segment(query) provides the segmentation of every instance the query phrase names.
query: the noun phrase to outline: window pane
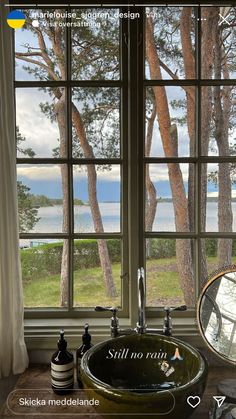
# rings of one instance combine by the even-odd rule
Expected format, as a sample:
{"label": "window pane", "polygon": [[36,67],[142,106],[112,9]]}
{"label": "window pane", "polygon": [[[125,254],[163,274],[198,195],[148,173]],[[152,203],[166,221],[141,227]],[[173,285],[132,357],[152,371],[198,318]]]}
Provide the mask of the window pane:
{"label": "window pane", "polygon": [[[195,88],[191,86],[182,87],[174,86],[166,87],[161,86],[157,87],[149,87],[146,91],[146,122],[145,145],[145,155],[148,157],[182,157],[195,156]],[[159,113],[156,112],[157,106],[161,107]],[[167,105],[162,95],[166,96]],[[167,111],[171,117],[168,120]]]}
{"label": "window pane", "polygon": [[235,155],[236,153],[236,88],[233,86],[228,86],[212,86],[202,87],[202,92],[201,107],[202,111],[201,124],[202,125],[201,132],[201,141],[202,155],[222,156]]}
{"label": "window pane", "polygon": [[120,37],[119,30],[120,21],[119,16],[119,9],[81,9],[73,10],[72,29],[72,78],[75,80],[100,80],[105,79],[112,80],[116,80],[120,78],[120,68],[119,64],[120,58],[120,48],[119,41]]}
{"label": "window pane", "polygon": [[[217,164],[213,163],[207,165],[207,194],[206,217],[206,224],[205,226],[204,213],[204,201],[202,204],[202,209],[201,213],[202,219],[202,229],[206,231],[212,231],[227,232],[236,231],[236,219],[234,215],[236,210],[236,186],[235,163],[221,163]],[[205,187],[205,172],[203,167],[202,172],[202,191]]]}
{"label": "window pane", "polygon": [[236,56],[235,41],[236,29],[235,31],[236,15],[236,7],[226,7],[216,6],[214,7],[201,7],[202,15],[202,22],[201,26],[202,34],[202,49],[201,66],[202,78],[211,79],[227,79],[236,77],[236,69],[235,62]]}
{"label": "window pane", "polygon": [[120,89],[116,88],[92,87],[88,88],[73,88],[72,102],[73,144],[73,157],[78,158],[118,158],[120,155]]}
{"label": "window pane", "polygon": [[26,22],[22,29],[15,30],[15,76],[16,80],[28,81],[37,80],[52,80],[56,81],[66,79],[65,50],[65,10],[61,9],[53,10],[38,9],[30,10],[28,9],[23,11],[26,16]]}
{"label": "window pane", "polygon": [[[20,233],[27,233],[31,232],[40,233],[56,233],[68,231],[68,221],[67,196],[68,192],[67,185],[67,169],[65,165],[19,165],[17,171],[18,205],[19,221]],[[62,186],[62,179],[64,179],[64,190]]]}
{"label": "window pane", "polygon": [[[38,88],[21,88],[16,90],[16,115],[17,137],[17,157],[34,157],[38,158],[47,157],[66,157],[67,153],[66,116],[66,100],[64,88],[57,88],[55,94],[55,89],[49,88],[40,89]],[[56,97],[60,97],[59,101]]]}
{"label": "window pane", "polygon": [[75,231],[80,233],[93,232],[100,233],[104,231],[107,232],[119,232],[121,220],[120,211],[120,165],[110,165],[102,166],[88,165],[86,166],[74,166],[74,217]]}
{"label": "window pane", "polygon": [[236,263],[236,240],[227,238],[209,238],[205,239],[201,239],[201,285],[203,286],[207,281],[209,276],[219,269],[219,270],[223,270],[224,266],[228,266]]}
{"label": "window pane", "polygon": [[194,230],[194,164],[185,164],[169,163],[167,164],[152,164],[146,165],[146,208],[145,215],[146,231],[169,231],[188,232]]}
{"label": "window pane", "polygon": [[[193,79],[195,76],[195,25],[194,8],[190,7],[165,7],[150,7],[146,8],[146,78],[150,79]],[[153,62],[156,62],[156,66],[152,68]]]}
{"label": "window pane", "polygon": [[147,281],[147,306],[171,306],[175,307],[186,303],[189,307],[194,305],[195,301],[194,280],[194,269],[193,271],[194,262],[192,258],[193,250],[193,243],[191,240],[177,239],[146,239],[146,259]]}
{"label": "window pane", "polygon": [[121,243],[119,239],[99,240],[93,239],[91,240],[74,240],[74,305],[82,307],[95,307],[96,305],[109,306],[121,306]]}
{"label": "window pane", "polygon": [[26,308],[49,307],[59,307],[68,305],[68,243],[66,240],[52,243],[50,239],[42,239],[40,243],[32,239],[33,247],[20,250],[24,296],[24,304]]}

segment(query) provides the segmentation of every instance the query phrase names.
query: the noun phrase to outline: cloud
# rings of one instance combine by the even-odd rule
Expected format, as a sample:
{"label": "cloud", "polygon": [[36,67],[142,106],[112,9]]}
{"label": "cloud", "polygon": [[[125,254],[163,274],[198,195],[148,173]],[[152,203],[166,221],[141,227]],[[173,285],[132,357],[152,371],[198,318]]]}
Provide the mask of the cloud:
{"label": "cloud", "polygon": [[40,180],[60,180],[61,176],[60,166],[56,165],[51,166],[51,165],[44,166],[42,165],[33,166],[33,165],[24,166],[22,165],[23,166],[18,166],[17,171],[18,179],[25,178],[29,180],[37,181]]}
{"label": "cloud", "polygon": [[[19,165],[17,171],[18,179],[25,178],[29,180],[35,181],[44,180],[61,180],[61,170],[60,165],[39,165]],[[120,182],[120,165],[112,165],[111,170],[97,171],[97,179],[99,183],[99,181],[112,182]],[[86,167],[78,166],[78,169],[74,169],[74,174],[73,176],[75,181],[87,181],[87,171]]]}
{"label": "cloud", "polygon": [[53,148],[58,146],[59,131],[56,123],[52,123],[42,112],[38,104],[47,102],[52,103],[52,100],[48,94],[36,88],[29,88],[25,89],[16,89],[16,123],[19,127],[21,135],[25,137],[26,141],[20,147],[25,148],[31,147],[36,154],[36,157],[51,157]]}
{"label": "cloud", "polygon": [[[101,170],[101,166],[100,165],[98,170],[97,168],[97,179],[99,183],[99,181],[114,182],[119,182],[120,180],[120,166],[118,165],[112,165],[108,168],[110,169],[105,169]],[[78,169],[74,168],[74,179],[79,180],[87,179],[87,171],[86,167],[79,166]]]}
{"label": "cloud", "polygon": [[[217,199],[219,194],[218,191],[215,191],[213,192],[209,192],[207,193],[207,197],[217,197]],[[231,193],[231,197],[234,198],[236,197],[236,189],[232,189]]]}
{"label": "cloud", "polygon": [[[169,181],[168,168],[167,164],[150,164],[150,170],[151,180],[154,182]],[[188,180],[189,164],[187,164],[181,163],[180,166],[181,171],[182,173],[183,179],[186,183]]]}

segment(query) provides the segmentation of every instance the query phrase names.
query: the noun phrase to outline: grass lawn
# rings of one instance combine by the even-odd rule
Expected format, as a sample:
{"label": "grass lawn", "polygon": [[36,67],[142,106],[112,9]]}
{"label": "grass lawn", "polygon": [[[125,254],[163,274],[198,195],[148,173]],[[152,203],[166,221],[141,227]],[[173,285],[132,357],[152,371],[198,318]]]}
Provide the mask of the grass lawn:
{"label": "grass lawn", "polygon": [[[74,273],[74,305],[82,307],[84,306],[107,305],[121,305],[120,292],[121,288],[120,271],[120,264],[117,263],[112,266],[114,280],[116,285],[117,296],[114,300],[106,296],[102,273],[100,268],[82,269]],[[178,274],[175,270],[175,258],[168,259],[162,259],[157,262],[152,260],[147,262],[147,301],[148,305],[156,305],[158,300],[160,306],[162,300],[165,305],[169,299],[173,299],[182,302],[182,292],[179,285]],[[24,302],[26,307],[60,307],[60,275],[51,275],[51,276],[22,282],[24,286]],[[169,270],[163,271],[165,269]]]}
{"label": "grass lawn", "polygon": [[[175,258],[167,258],[156,260],[147,260],[147,306],[179,305],[184,303],[182,291],[179,284],[179,276],[176,267],[176,262]],[[120,295],[121,284],[120,275],[120,264],[117,263],[112,266],[117,293],[117,297],[113,299],[106,297],[102,273],[100,268],[82,269],[74,272],[74,305],[82,307],[93,307],[97,305],[115,305],[119,306],[121,304]],[[52,275],[44,278],[23,281],[24,291],[24,299],[25,307],[60,307],[60,275]],[[217,268],[216,263],[216,258],[210,257],[208,259],[209,273]],[[234,258],[233,263],[236,263],[236,258]]]}

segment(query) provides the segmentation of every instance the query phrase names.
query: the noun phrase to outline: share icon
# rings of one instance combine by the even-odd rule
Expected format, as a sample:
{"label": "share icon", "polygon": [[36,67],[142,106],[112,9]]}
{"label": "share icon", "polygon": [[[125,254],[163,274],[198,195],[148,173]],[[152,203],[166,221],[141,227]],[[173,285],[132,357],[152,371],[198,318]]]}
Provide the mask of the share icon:
{"label": "share icon", "polygon": [[226,398],[226,396],[213,396],[213,399],[217,402],[218,408],[220,408],[224,402]]}

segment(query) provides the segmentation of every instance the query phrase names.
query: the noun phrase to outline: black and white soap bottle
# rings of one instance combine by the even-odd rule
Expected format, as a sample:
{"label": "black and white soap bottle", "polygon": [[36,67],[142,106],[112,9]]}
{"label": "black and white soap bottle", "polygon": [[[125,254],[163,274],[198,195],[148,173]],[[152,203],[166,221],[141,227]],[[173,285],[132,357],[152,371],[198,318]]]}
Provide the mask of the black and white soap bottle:
{"label": "black and white soap bottle", "polygon": [[74,361],[73,354],[67,350],[67,342],[64,338],[64,330],[60,330],[60,338],[58,341],[58,351],[53,354],[51,360],[51,382],[52,388],[56,394],[67,394],[73,389],[74,385]]}
{"label": "black and white soap bottle", "polygon": [[79,388],[82,388],[83,386],[80,375],[80,368],[81,360],[85,352],[93,346],[91,342],[91,336],[88,331],[89,327],[88,323],[85,323],[84,328],[84,333],[82,337],[82,345],[77,349],[76,354],[76,369],[78,385]]}

